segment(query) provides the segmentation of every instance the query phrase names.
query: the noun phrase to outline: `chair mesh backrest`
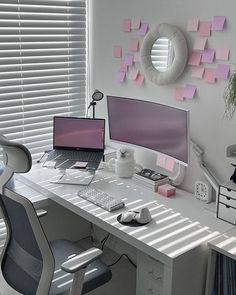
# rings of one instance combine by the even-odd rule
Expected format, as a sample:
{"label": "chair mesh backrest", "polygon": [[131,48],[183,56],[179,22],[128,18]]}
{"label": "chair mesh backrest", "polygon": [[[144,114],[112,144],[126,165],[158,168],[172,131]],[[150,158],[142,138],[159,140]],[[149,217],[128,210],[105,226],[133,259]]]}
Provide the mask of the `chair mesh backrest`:
{"label": "chair mesh backrest", "polygon": [[[13,289],[25,295],[46,295],[49,291],[54,268],[54,261],[52,253],[47,240],[33,206],[29,200],[6,187],[6,185],[15,173],[24,173],[30,170],[32,163],[30,152],[22,145],[7,140],[4,136],[0,135],[0,145],[3,149],[5,169],[0,177],[0,206],[2,210],[8,231],[7,239],[3,251],[1,258],[0,278],[5,280]],[[7,294],[11,294],[10,290]]]}
{"label": "chair mesh backrest", "polygon": [[[19,292],[25,295],[35,294],[38,286],[42,271],[43,262],[41,253],[38,245],[24,206],[17,201],[10,198],[5,195],[1,195],[1,204],[10,233],[10,237],[2,263],[2,271],[5,278],[9,285],[11,286]],[[18,194],[17,198],[22,198]]]}

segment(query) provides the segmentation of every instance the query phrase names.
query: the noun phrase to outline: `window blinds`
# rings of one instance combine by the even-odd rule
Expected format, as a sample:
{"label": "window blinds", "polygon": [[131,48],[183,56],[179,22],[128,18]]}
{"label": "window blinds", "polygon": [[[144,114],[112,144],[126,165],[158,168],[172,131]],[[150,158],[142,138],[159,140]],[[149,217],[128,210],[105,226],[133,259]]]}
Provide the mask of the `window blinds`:
{"label": "window blinds", "polygon": [[0,133],[6,135],[8,139],[17,141],[26,145],[35,159],[41,152],[50,148],[52,143],[52,119],[54,115],[73,116],[85,116],[86,80],[86,0],[0,0],[0,7]]}
{"label": "window blinds", "polygon": [[155,68],[162,72],[167,70],[171,65],[173,61],[174,57],[174,51],[170,41],[166,38],[160,38],[158,39],[157,39],[153,46],[151,53],[151,56],[152,62]]}

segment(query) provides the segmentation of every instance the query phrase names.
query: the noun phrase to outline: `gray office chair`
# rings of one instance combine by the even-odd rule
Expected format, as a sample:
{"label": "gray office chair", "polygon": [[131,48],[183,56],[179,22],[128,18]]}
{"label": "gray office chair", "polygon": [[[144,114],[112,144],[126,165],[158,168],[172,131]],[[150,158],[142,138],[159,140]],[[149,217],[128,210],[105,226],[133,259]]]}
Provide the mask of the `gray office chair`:
{"label": "gray office chair", "polygon": [[7,237],[0,260],[1,265],[0,274],[0,295],[15,295],[19,294],[30,295],[46,295],[67,294],[76,295],[85,294],[94,289],[108,282],[111,278],[111,272],[109,268],[98,259],[103,253],[100,249],[94,248],[84,251],[75,244],[66,240],[57,240],[49,243],[45,235],[35,210],[33,206],[29,200],[6,187],[7,183],[15,173],[25,173],[30,170],[32,163],[31,156],[27,148],[20,144],[11,142],[4,137],[0,135],[0,145],[3,149],[5,169],[3,173],[0,177],[0,205],[7,228]]}

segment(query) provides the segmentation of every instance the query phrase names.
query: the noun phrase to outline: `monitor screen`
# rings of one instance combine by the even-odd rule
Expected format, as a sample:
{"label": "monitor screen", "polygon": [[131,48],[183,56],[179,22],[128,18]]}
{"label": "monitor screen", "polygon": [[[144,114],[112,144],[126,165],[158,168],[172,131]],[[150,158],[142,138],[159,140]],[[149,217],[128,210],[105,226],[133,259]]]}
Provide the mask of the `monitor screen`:
{"label": "monitor screen", "polygon": [[107,96],[108,118],[110,139],[135,145],[147,148],[154,151],[170,156],[187,165],[188,164],[189,150],[189,113],[188,111],[156,103],[134,99],[111,96]]}
{"label": "monitor screen", "polygon": [[105,120],[103,119],[91,119],[87,118],[65,117],[54,117],[53,140],[53,144],[54,148],[83,149],[104,149],[104,142]]}

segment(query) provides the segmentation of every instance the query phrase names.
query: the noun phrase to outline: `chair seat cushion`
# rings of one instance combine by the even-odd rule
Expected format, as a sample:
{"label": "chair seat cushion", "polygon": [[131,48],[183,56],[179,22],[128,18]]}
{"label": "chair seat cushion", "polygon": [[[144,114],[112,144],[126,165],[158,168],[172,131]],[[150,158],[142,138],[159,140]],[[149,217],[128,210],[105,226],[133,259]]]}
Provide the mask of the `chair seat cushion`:
{"label": "chair seat cushion", "polygon": [[[58,240],[50,242],[50,245],[54,256],[55,262],[55,268],[54,275],[49,295],[59,295],[66,294],[70,288],[72,283],[73,275],[69,273],[64,272],[61,268],[61,264],[70,258],[83,252],[84,250],[74,243],[70,241],[64,240]],[[83,286],[82,294],[85,294],[98,287],[104,284],[110,280],[112,275],[110,270],[99,258],[89,265],[86,269]]]}

